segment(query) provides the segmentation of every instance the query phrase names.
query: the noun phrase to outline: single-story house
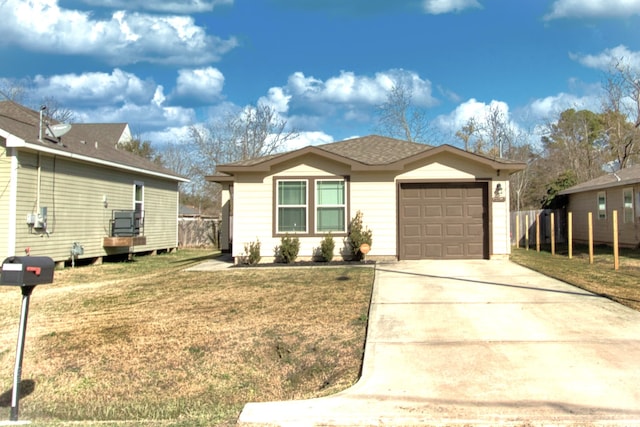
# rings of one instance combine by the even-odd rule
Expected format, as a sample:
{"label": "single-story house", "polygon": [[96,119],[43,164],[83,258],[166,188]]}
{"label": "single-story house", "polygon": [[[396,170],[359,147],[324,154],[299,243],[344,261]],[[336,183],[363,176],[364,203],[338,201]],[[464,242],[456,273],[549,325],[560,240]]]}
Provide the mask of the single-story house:
{"label": "single-story house", "polygon": [[594,244],[613,244],[613,210],[618,211],[618,237],[620,246],[629,247],[638,247],[640,243],[640,165],[636,165],[594,179],[571,187],[560,192],[559,195],[567,197],[567,211],[572,212],[573,220],[573,241],[584,243],[588,242],[588,213],[592,212],[593,232]]}
{"label": "single-story house", "polygon": [[178,246],[178,184],[189,180],[146,159],[122,149],[119,144],[132,139],[127,123],[105,124],[74,124],[70,126],[45,119],[44,110],[37,112],[11,101],[1,101],[0,107],[0,254],[6,257],[30,254],[51,257],[59,267],[66,262],[86,258],[98,263],[106,256],[112,255],[173,250]]}
{"label": "single-story house", "polygon": [[297,236],[300,240],[299,259],[311,259],[316,255],[323,237],[330,233],[336,243],[336,253],[346,255],[352,251],[346,240],[349,222],[360,210],[364,225],[373,232],[373,240],[367,260],[457,259],[465,258],[488,259],[508,257],[510,253],[509,232],[509,175],[524,168],[524,164],[471,153],[449,145],[433,146],[373,135],[227,164],[217,165],[216,172],[206,180],[222,184],[222,208],[221,247],[231,252],[236,261],[246,256],[245,245],[260,241],[262,261],[272,261],[283,236]]}

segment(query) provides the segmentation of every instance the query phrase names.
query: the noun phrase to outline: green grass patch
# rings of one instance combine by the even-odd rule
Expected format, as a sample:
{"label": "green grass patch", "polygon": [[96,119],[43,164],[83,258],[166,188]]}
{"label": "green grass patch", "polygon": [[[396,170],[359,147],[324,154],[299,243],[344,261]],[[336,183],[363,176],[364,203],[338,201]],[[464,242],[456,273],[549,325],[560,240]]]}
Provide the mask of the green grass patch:
{"label": "green grass patch", "polygon": [[594,251],[594,262],[590,265],[589,260],[588,248],[581,246],[574,247],[572,259],[567,258],[568,251],[566,246],[558,249],[555,256],[545,250],[538,252],[534,249],[527,250],[519,248],[512,251],[511,260],[534,270],[597,294],[604,296],[636,310],[640,310],[640,251],[636,249],[621,249],[620,254],[620,266],[618,270],[614,269],[613,253],[611,247],[599,246]]}

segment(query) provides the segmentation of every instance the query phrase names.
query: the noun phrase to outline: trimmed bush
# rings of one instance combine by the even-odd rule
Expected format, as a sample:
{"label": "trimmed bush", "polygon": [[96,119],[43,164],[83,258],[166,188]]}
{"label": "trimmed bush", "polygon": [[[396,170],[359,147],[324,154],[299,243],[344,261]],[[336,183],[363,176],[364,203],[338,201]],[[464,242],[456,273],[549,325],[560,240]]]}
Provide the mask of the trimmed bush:
{"label": "trimmed bush", "polygon": [[276,252],[276,256],[283,262],[288,264],[294,262],[297,257],[299,250],[300,246],[300,242],[298,237],[291,237],[287,234],[281,238],[281,244],[277,247]]}
{"label": "trimmed bush", "polygon": [[246,255],[244,257],[244,262],[250,265],[258,264],[261,260],[260,249],[260,241],[256,239],[256,242],[252,242],[244,244],[244,251]]}
{"label": "trimmed bush", "polygon": [[371,246],[372,244],[372,232],[369,228],[364,226],[362,218],[363,216],[362,212],[358,210],[355,216],[351,221],[349,225],[348,237],[348,241],[355,259],[360,261],[364,255],[360,251],[360,247],[364,242]]}
{"label": "trimmed bush", "polygon": [[326,262],[332,261],[334,254],[335,243],[333,238],[331,234],[329,233],[322,239],[321,243],[320,248],[322,259]]}

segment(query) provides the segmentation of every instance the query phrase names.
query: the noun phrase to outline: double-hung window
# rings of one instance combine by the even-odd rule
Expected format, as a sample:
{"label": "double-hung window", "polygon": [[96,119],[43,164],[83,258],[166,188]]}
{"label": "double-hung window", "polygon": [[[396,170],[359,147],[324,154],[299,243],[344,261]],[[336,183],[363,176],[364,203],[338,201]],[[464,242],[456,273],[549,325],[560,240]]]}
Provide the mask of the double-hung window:
{"label": "double-hung window", "polygon": [[598,218],[599,219],[606,219],[606,192],[602,191],[597,193]]}
{"label": "double-hung window", "polygon": [[279,180],[277,183],[277,233],[306,233],[308,230],[307,226],[308,208],[308,180]]}
{"label": "double-hung window", "polygon": [[633,188],[623,188],[623,214],[624,220],[623,218],[624,223],[634,223],[634,219],[633,196]]}
{"label": "double-hung window", "polygon": [[346,193],[344,180],[316,180],[316,228],[316,233],[339,232],[337,233],[346,232]]}
{"label": "double-hung window", "polygon": [[348,219],[347,193],[348,179],[340,177],[314,177],[292,178],[276,178],[274,189],[274,230],[275,234],[293,233],[310,236],[331,233],[338,235],[346,233]]}

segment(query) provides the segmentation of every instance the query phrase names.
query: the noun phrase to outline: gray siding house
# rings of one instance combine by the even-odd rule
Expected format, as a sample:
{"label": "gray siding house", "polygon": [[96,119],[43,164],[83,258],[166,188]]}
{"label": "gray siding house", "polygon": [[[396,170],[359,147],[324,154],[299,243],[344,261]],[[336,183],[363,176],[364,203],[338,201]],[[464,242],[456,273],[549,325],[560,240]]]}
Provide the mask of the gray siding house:
{"label": "gray siding house", "polygon": [[614,210],[618,211],[618,237],[620,246],[629,247],[638,247],[640,243],[640,165],[636,165],[611,174],[605,175],[563,190],[559,194],[568,197],[567,210],[573,214],[573,232],[574,240],[578,242],[588,242],[588,213],[591,212],[593,217],[593,238],[595,244],[613,244],[613,225],[612,216]]}
{"label": "gray siding house", "polygon": [[189,180],[148,160],[119,148],[120,144],[132,138],[127,124],[73,124],[69,130],[55,122],[47,123],[42,114],[10,101],[2,101],[0,105],[0,257],[31,254],[52,257],[59,267],[69,261],[87,258],[100,263],[104,257],[112,255],[175,250],[178,244],[177,225],[179,199],[178,184]]}

